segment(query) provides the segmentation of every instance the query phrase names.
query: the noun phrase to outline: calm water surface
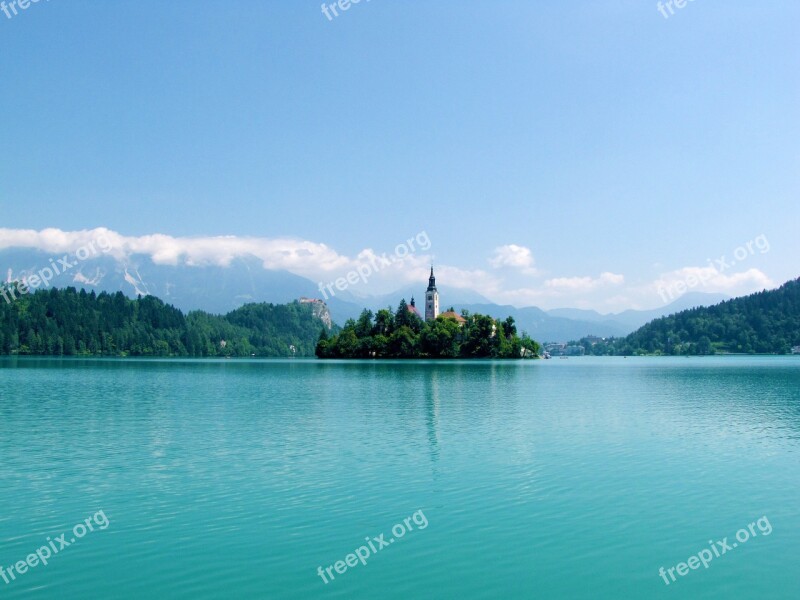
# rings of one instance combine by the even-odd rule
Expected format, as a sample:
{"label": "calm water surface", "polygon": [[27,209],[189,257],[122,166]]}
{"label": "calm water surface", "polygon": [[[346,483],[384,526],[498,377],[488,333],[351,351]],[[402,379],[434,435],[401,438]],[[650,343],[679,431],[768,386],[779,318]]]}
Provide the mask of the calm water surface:
{"label": "calm water surface", "polygon": [[[109,522],[7,584],[0,578],[1,598],[544,598],[797,599],[800,579],[800,357],[718,358],[587,358],[530,362],[379,362],[0,359],[0,565],[8,568],[56,538],[101,510]],[[427,521],[360,563],[325,584],[316,569],[333,566],[371,538],[384,534],[420,509]],[[737,531],[766,516],[772,533],[755,528],[756,536],[666,586],[659,574],[725,538],[734,543]]]}

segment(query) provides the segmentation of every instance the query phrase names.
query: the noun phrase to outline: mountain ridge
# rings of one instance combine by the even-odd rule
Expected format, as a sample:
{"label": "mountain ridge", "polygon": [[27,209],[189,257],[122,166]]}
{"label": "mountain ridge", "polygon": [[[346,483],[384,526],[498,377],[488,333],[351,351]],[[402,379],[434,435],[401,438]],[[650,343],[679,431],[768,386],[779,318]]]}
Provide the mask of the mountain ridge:
{"label": "mountain ridge", "polygon": [[[227,266],[163,265],[154,263],[147,255],[134,255],[123,261],[105,254],[76,262],[73,267],[53,277],[50,285],[60,288],[73,286],[98,292],[122,292],[131,298],[147,294],[156,296],[185,312],[200,310],[214,314],[225,314],[248,303],[265,302],[284,304],[303,297],[320,298],[319,286],[311,280],[284,270],[266,270],[257,257],[236,258]],[[715,295],[687,294],[669,305],[648,311],[629,310],[609,315],[571,308],[544,310],[534,306],[521,308],[494,303],[475,290],[440,285],[442,311],[453,305],[459,311],[481,312],[496,318],[514,316],[520,328],[541,341],[565,341],[591,335],[602,337],[616,337],[627,335],[649,320],[686,308],[681,302],[693,302],[697,305],[711,304],[718,299]],[[402,298],[410,301],[412,294],[423,303],[424,289],[419,285],[419,296],[414,295],[414,286],[406,286],[393,293],[362,297],[345,290],[327,299],[326,303],[334,321],[341,325],[349,319],[357,319],[364,307],[374,311],[389,306],[394,310]],[[0,251],[0,263],[6,280],[30,277],[52,262],[50,255],[42,251],[11,248]]]}

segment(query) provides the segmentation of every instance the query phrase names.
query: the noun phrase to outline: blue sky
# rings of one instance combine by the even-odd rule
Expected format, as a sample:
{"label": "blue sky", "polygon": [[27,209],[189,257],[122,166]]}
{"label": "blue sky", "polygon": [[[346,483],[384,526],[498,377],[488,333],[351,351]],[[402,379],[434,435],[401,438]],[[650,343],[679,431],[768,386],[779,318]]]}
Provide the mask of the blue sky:
{"label": "blue sky", "polygon": [[[324,249],[327,259],[295,270],[319,281],[341,275],[370,249],[382,254],[424,230],[432,247],[363,287],[363,293],[382,293],[426,276],[424,264],[436,262],[441,283],[476,289],[496,301],[545,307],[576,306],[606,311],[660,306],[665,297],[654,290],[705,273],[705,282],[694,290],[740,294],[798,277],[800,179],[800,4],[789,0],[761,2],[694,0],[665,20],[653,2],[435,1],[364,0],[329,22],[317,1],[154,2],[42,0],[9,19],[0,11],[0,228],[9,240],[16,230],[55,228],[71,233],[103,226],[129,240],[162,233],[173,246],[185,239],[224,236],[289,240]],[[708,260],[727,256],[760,236],[769,241],[730,268],[710,272]]]}

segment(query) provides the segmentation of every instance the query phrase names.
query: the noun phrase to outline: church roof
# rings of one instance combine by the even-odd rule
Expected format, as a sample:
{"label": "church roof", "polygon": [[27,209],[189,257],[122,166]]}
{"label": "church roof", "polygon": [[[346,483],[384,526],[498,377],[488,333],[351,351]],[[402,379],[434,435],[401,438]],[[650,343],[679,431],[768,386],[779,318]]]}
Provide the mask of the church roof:
{"label": "church roof", "polygon": [[466,319],[462,316],[454,311],[447,311],[440,314],[441,317],[450,318],[454,319],[459,323],[466,323]]}

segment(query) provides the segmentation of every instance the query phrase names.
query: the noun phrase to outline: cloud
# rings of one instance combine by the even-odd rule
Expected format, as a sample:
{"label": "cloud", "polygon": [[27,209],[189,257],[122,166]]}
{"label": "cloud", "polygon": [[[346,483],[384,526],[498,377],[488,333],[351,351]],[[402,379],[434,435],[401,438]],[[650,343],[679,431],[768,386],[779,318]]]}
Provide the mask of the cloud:
{"label": "cloud", "polygon": [[[543,308],[554,308],[558,306],[566,306],[586,308],[593,308],[599,301],[601,294],[614,290],[625,281],[625,276],[609,272],[605,272],[596,277],[571,277],[553,278],[545,281],[542,286],[532,287],[509,287],[497,286],[490,297],[503,303],[507,303],[517,307],[536,306]],[[586,297],[591,292],[592,296]]]}
{"label": "cloud", "polygon": [[427,281],[427,275],[431,262],[429,255],[412,253],[400,255],[403,251],[397,252],[397,247],[390,252],[379,253],[370,248],[364,249],[355,257],[354,264],[363,265],[377,266],[378,270],[373,271],[369,281],[397,284],[403,282],[414,282]]}
{"label": "cloud", "polygon": [[437,283],[444,283],[448,286],[458,288],[474,290],[481,293],[493,293],[502,288],[503,280],[483,270],[477,269],[470,270],[446,265],[437,265],[435,268]]}
{"label": "cloud", "polygon": [[[103,227],[77,231],[65,231],[54,228],[40,230],[0,229],[0,250],[8,248],[26,248],[40,250],[55,256],[71,253],[92,243],[110,249],[107,253],[122,262],[130,261],[133,257],[146,256],[158,265],[213,266],[229,266],[234,259],[245,257],[257,257],[266,269],[283,270],[314,279],[329,279],[343,275],[361,264],[368,263],[383,255],[370,248],[362,250],[354,258],[340,254],[326,244],[288,237],[276,238],[227,236],[176,237],[159,233],[141,236],[127,236]],[[393,248],[387,248],[386,256],[393,259],[373,276],[377,279],[418,281],[430,263],[429,255],[413,252],[401,257],[397,249],[404,245],[408,248],[406,241]],[[417,234],[414,250],[426,250],[431,247],[427,235]]]}
{"label": "cloud", "polygon": [[662,274],[646,288],[653,294],[659,296],[666,302],[671,301],[689,291],[708,293],[723,293],[733,296],[742,295],[766,289],[774,288],[777,284],[763,272],[754,268],[728,275],[710,266],[708,267],[686,267]]}
{"label": "cloud", "polygon": [[[56,258],[92,243],[112,248],[107,252],[128,267],[135,268],[140,257],[147,257],[157,264],[196,266],[226,266],[239,257],[257,257],[266,269],[285,270],[319,282],[328,282],[345,275],[360,264],[373,264],[385,255],[391,259],[370,277],[365,293],[376,294],[391,291],[407,283],[425,284],[430,263],[430,239],[423,245],[418,235],[416,251],[401,258],[395,254],[397,247],[388,246],[378,251],[368,247],[351,256],[341,254],[324,243],[286,237],[277,238],[222,236],[178,237],[162,234],[127,236],[103,227],[76,231],[65,231],[54,228],[38,230],[0,229],[0,250],[8,248],[27,248],[41,250]],[[536,272],[533,255],[529,248],[513,244],[497,247],[489,262],[493,269],[466,269],[440,263],[435,266],[437,280],[445,286],[473,290],[495,301],[520,307],[533,305],[548,308],[571,306],[622,310],[626,308],[652,308],[674,300],[687,291],[714,293],[737,296],[777,286],[766,274],[755,268],[735,273],[721,272],[713,267],[686,267],[663,273],[653,280],[639,280],[630,284],[624,275],[607,271],[595,276],[553,277],[537,285],[523,285],[525,275]],[[92,278],[95,274],[87,272],[86,277]]]}
{"label": "cloud", "polygon": [[509,244],[495,248],[493,257],[489,259],[490,265],[496,269],[505,268],[503,267],[517,269],[526,274],[534,275],[538,272],[534,267],[534,258],[531,250],[526,247],[514,244]]}
{"label": "cloud", "polygon": [[602,272],[598,278],[588,277],[566,277],[550,279],[544,282],[544,286],[551,289],[564,292],[573,292],[581,293],[595,290],[601,287],[616,286],[623,284],[625,280],[624,275],[607,272]]}
{"label": "cloud", "polygon": [[537,305],[559,295],[552,290],[541,288],[535,288],[525,287],[523,288],[504,289],[496,292],[489,298],[496,299],[501,303],[508,304],[518,307],[523,307]]}
{"label": "cloud", "polygon": [[291,238],[264,238],[231,236],[177,237],[161,234],[138,236],[125,236],[115,231],[104,228],[76,231],[63,231],[59,229],[50,228],[39,231],[34,230],[0,229],[0,249],[15,247],[36,249],[54,254],[73,253],[79,248],[100,240],[111,248],[109,254],[122,261],[136,255],[147,255],[155,264],[198,266],[210,265],[227,266],[237,257],[254,256],[261,260],[266,269],[283,269],[303,274],[331,272],[351,268],[355,261],[338,253],[325,244]]}

